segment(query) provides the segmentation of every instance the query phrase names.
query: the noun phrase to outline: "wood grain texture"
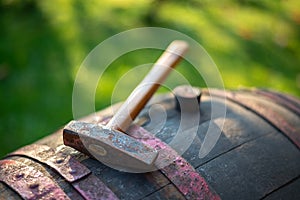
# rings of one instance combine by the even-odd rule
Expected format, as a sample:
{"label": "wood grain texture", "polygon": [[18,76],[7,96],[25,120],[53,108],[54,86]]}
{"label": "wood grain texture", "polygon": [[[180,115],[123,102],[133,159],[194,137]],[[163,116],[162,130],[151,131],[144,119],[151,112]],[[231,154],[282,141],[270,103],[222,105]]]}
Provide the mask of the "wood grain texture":
{"label": "wood grain texture", "polygon": [[300,194],[299,190],[300,186],[300,177],[299,177],[294,180],[288,183],[277,190],[267,195],[262,199],[269,200],[287,199],[290,200],[299,200],[300,198]]}
{"label": "wood grain texture", "polygon": [[149,200],[163,200],[167,199],[171,200],[174,199],[183,200],[186,198],[171,184],[169,184],[151,194],[144,198],[144,199]]}
{"label": "wood grain texture", "polygon": [[232,199],[233,196],[237,199],[259,199],[296,177],[300,174],[300,152],[283,136],[273,131],[272,133],[242,145],[225,154],[224,154],[197,168],[198,172],[204,176],[223,199]]}

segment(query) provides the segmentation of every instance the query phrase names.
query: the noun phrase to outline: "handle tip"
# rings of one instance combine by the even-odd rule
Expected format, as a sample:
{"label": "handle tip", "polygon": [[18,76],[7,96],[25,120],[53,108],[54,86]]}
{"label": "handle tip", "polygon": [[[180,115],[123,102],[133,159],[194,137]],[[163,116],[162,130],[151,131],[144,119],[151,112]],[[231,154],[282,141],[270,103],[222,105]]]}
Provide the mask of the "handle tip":
{"label": "handle tip", "polygon": [[168,52],[176,54],[181,56],[188,50],[189,46],[189,45],[186,41],[180,40],[175,40],[168,46],[167,50]]}

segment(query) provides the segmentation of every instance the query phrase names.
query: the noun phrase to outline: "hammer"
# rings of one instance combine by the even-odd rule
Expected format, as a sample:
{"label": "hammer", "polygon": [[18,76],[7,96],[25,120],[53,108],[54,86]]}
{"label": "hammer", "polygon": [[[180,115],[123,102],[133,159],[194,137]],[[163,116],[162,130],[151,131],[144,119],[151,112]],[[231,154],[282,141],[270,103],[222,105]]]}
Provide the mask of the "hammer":
{"label": "hammer", "polygon": [[155,92],[163,82],[171,71],[181,59],[181,58],[188,49],[188,45],[185,41],[175,40],[169,45],[165,51],[156,62],[150,71],[137,87],[132,92],[115,114],[106,125],[95,124],[76,121],[72,121],[64,127],[63,134],[64,144],[72,147],[82,152],[94,157],[106,165],[122,171],[133,172],[139,172],[148,170],[153,168],[154,163],[158,155],[157,151],[140,142],[126,134],[126,131],[132,122],[144,107]]}

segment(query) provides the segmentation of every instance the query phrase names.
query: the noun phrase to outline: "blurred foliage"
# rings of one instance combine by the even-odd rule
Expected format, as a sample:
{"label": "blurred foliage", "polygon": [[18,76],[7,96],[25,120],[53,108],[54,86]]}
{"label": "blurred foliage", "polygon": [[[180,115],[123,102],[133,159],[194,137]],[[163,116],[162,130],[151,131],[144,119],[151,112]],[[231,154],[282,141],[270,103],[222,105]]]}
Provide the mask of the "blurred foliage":
{"label": "blurred foliage", "polygon": [[[32,0],[0,0],[0,95],[1,115],[0,156],[19,147],[32,142],[54,131],[72,119],[72,89],[77,69],[86,56],[94,47],[107,38],[122,31],[137,27],[154,26],[170,28],[184,33],[199,41],[211,56],[219,68],[226,88],[249,87],[265,87],[300,96],[300,0],[273,1],[267,0],[227,0],[221,1],[209,0],[191,0],[187,1],[179,0],[103,0],[99,1],[59,0],[44,1]],[[110,104],[110,95],[115,83],[125,73],[132,67],[145,63],[153,62],[160,55],[159,51],[142,50],[121,57],[113,63],[103,80],[105,87],[96,93],[107,94],[103,99],[96,98],[96,107],[99,109]],[[191,82],[197,84],[198,80],[191,76]],[[126,80],[131,83],[138,80]]]}

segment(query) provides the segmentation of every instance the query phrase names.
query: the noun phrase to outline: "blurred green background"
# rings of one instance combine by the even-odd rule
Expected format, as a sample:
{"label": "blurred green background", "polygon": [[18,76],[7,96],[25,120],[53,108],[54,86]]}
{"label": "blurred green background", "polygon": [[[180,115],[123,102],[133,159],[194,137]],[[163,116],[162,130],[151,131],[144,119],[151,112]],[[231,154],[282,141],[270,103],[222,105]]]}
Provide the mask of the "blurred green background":
{"label": "blurred green background", "polygon": [[[0,103],[1,107],[0,116],[0,157],[17,148],[53,132],[72,119],[72,88],[76,73],[82,61],[93,48],[107,38],[122,31],[138,27],[153,26],[170,28],[184,33],[198,41],[208,52],[220,70],[226,88],[251,87],[258,87],[271,88],[300,97],[300,0],[275,1],[267,0],[226,0],[222,1],[206,0],[172,0],[91,0],[87,1],[71,0],[0,0]],[[141,50],[121,57],[113,63],[104,80],[104,87],[96,94],[96,108],[100,109],[110,104],[110,95],[115,83],[125,73],[133,66],[149,62],[154,62],[161,52],[148,50]],[[205,87],[201,81],[193,79],[190,71],[191,82],[197,85]]]}

